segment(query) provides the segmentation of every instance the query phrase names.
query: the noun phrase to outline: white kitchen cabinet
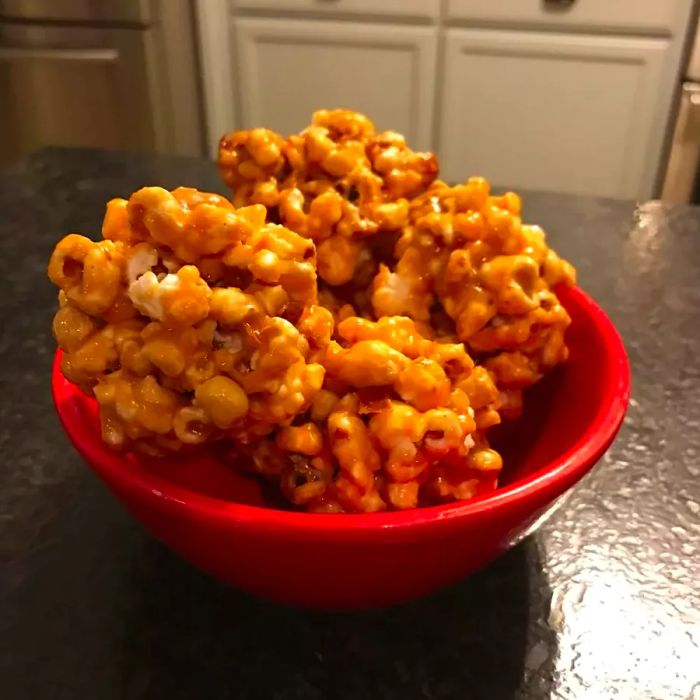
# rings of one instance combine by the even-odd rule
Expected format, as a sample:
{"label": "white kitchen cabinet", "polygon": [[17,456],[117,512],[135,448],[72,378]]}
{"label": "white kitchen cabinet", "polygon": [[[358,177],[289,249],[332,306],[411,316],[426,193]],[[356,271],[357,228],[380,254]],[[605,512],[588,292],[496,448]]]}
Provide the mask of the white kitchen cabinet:
{"label": "white kitchen cabinet", "polygon": [[232,19],[233,61],[237,73],[234,86],[239,113],[237,123],[241,128],[265,126],[286,134],[297,131],[307,125],[312,112],[321,108],[350,108],[367,114],[380,129],[393,129],[402,132],[414,147],[424,149],[432,148],[432,126],[437,43],[437,28],[415,26],[394,26],[379,24],[247,17]]}
{"label": "white kitchen cabinet", "polygon": [[196,4],[209,148],[214,156],[220,135],[234,129],[265,126],[287,134],[303,128],[317,108],[345,107],[367,113],[380,129],[389,128],[402,132],[414,148],[438,150],[444,179],[461,180],[471,174],[483,174],[499,185],[606,196],[641,198],[655,196],[685,44],[691,0],[579,1],[572,3],[540,0],[274,0],[210,0]]}
{"label": "white kitchen cabinet", "polygon": [[507,186],[563,192],[635,198],[652,196],[668,117],[673,66],[667,39],[502,31],[483,29],[448,29],[443,60],[444,77],[440,105],[439,152],[442,178],[458,182],[473,174],[484,175],[493,182]]}

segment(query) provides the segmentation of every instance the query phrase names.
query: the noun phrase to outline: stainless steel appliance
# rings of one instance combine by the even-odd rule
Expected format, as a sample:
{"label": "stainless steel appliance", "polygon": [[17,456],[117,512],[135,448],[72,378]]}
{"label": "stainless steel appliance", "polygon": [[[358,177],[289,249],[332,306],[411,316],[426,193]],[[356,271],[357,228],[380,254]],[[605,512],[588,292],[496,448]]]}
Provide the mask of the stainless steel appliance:
{"label": "stainless steel appliance", "polygon": [[198,86],[192,9],[188,0],[0,0],[0,163],[8,163],[44,145],[86,146],[195,155],[203,154],[203,130]]}
{"label": "stainless steel appliance", "polygon": [[666,171],[662,186],[662,200],[671,203],[700,203],[700,24],[697,30],[681,90],[676,122]]}

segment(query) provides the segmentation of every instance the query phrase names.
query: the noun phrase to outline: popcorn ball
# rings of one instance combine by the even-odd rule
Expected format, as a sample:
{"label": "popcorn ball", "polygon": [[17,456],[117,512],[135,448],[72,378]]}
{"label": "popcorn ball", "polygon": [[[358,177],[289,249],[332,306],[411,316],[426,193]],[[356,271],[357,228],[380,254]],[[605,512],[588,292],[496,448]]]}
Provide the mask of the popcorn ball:
{"label": "popcorn ball", "polygon": [[523,224],[520,217],[521,203],[518,196],[510,192],[500,196],[491,196],[487,180],[473,177],[464,184],[452,187],[438,181],[411,203],[410,220],[396,245],[394,266],[382,265],[373,282],[372,303],[375,316],[406,314],[418,321],[438,326],[441,315],[446,314],[453,321],[456,338],[463,342],[492,375],[503,392],[501,413],[510,416],[518,416],[522,403],[521,390],[539,380],[545,372],[566,359],[568,353],[563,335],[571,320],[552,289],[558,284],[573,285],[576,271],[547,246],[544,233],[539,227]]}
{"label": "popcorn ball", "polygon": [[316,395],[306,422],[278,429],[275,436],[259,443],[249,452],[256,472],[281,483],[283,492],[292,503],[315,512],[370,512],[399,509],[469,497],[494,489],[502,465],[499,454],[489,448],[484,430],[500,420],[496,409],[500,395],[488,372],[475,366],[462,344],[434,342],[421,335],[410,317],[385,317],[376,322],[349,316],[336,326],[336,339],[330,341],[325,359],[326,377],[323,390]]}
{"label": "popcorn ball", "polygon": [[366,285],[377,270],[368,239],[398,232],[407,222],[410,199],[425,190],[437,175],[437,162],[434,154],[413,152],[400,134],[391,131],[376,132],[372,122],[363,115],[346,110],[323,110],[314,113],[311,125],[300,133],[286,138],[264,128],[235,132],[222,138],[219,147],[219,168],[225,183],[233,189],[233,200],[236,205],[259,203],[269,208],[271,218],[316,242],[319,278],[335,287],[354,281]]}
{"label": "popcorn ball", "polygon": [[317,305],[314,243],[280,226],[266,223],[262,205],[237,209],[224,198],[183,187],[169,192],[159,187],[146,187],[129,198],[110,201],[103,225],[103,240],[97,242],[73,233],[58,243],[49,263],[49,277],[59,288],[59,309],[54,320],[54,333],[63,352],[62,369],[66,377],[94,395],[99,405],[103,437],[109,445],[157,453],[216,440],[228,435],[243,443],[254,441],[307,410],[323,383],[325,368],[316,361],[330,340],[332,316]]}

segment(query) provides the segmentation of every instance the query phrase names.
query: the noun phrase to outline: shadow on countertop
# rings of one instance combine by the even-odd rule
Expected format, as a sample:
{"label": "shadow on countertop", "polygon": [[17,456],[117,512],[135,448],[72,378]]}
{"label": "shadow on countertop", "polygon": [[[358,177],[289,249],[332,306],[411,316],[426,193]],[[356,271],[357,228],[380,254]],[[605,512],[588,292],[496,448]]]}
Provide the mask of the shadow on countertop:
{"label": "shadow on countertop", "polygon": [[217,700],[221,698],[314,699],[499,699],[548,697],[557,644],[546,622],[550,595],[541,567],[537,542],[532,537],[466,581],[423,600],[383,610],[356,613],[325,613],[296,610],[259,601],[217,582],[193,568],[149,537],[117,504],[76,459],[77,472],[70,495],[52,498],[53,517],[45,524],[35,546],[24,546],[0,577],[5,605],[0,614],[0,681],[7,700],[38,697],[65,700],[81,697],[105,700],[152,698]]}
{"label": "shadow on countertop", "polygon": [[533,616],[546,619],[547,610],[531,609],[534,599],[547,604],[546,584],[535,576],[537,548],[530,540],[468,580],[421,601],[382,610],[356,613],[324,613],[295,610],[257,601],[206,578],[155,543],[149,548],[149,568],[139,583],[140,602],[132,611],[125,671],[125,696],[137,687],[148,688],[147,696],[174,698],[332,698],[336,700],[367,698],[485,698],[492,699],[523,697],[523,686],[529,686],[528,698],[538,684],[544,698],[546,684],[528,682],[526,660],[539,662],[538,679],[550,678],[554,647],[553,636],[544,643],[528,639]]}

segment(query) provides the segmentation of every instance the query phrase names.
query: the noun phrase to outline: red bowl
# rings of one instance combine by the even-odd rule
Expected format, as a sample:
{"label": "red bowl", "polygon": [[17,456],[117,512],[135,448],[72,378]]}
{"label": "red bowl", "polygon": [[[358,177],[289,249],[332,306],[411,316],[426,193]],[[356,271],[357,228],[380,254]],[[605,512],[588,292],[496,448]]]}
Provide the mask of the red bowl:
{"label": "red bowl", "polygon": [[579,288],[561,290],[560,297],[574,320],[567,334],[571,359],[528,393],[524,418],[501,428],[494,438],[506,461],[501,486],[494,492],[469,501],[402,512],[353,515],[310,514],[280,510],[266,503],[257,480],[237,475],[210,454],[149,460],[111,451],[101,441],[95,403],[66,380],[59,371],[60,350],[54,361],[52,387],[57,411],[66,433],[82,456],[131,513],[146,526],[151,533],[197,567],[248,592],[280,602],[318,608],[343,609],[379,606],[413,599],[458,580],[481,567],[535,529],[552,512],[572,486],[589,471],[611,443],[622,422],[629,398],[629,365],[621,339],[605,313]]}

